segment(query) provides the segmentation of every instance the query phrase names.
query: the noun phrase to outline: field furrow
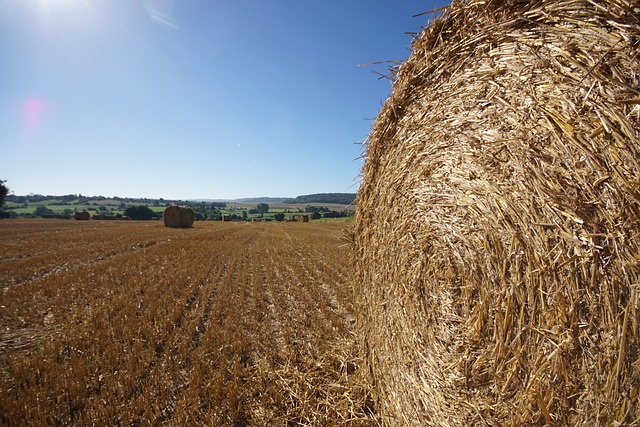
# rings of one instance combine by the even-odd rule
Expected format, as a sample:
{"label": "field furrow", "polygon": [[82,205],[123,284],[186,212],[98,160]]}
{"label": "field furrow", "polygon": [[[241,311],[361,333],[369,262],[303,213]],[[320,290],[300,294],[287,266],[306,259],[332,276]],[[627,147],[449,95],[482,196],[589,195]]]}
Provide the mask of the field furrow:
{"label": "field furrow", "polygon": [[266,348],[271,357],[272,365],[284,363],[286,356],[289,352],[283,334],[283,322],[280,317],[274,301],[274,295],[272,290],[274,278],[268,273],[262,259],[260,265],[262,280],[261,286],[264,297],[264,308],[266,312],[266,319],[269,325],[269,334],[272,338],[271,343],[271,347]]}
{"label": "field furrow", "polygon": [[[0,281],[5,289],[0,295],[0,425],[30,424],[99,425],[369,425],[377,422],[368,409],[367,391],[360,385],[357,372],[359,357],[353,337],[351,299],[345,278],[351,273],[341,243],[342,228],[335,224],[288,224],[198,223],[191,230],[168,229],[157,223],[80,223],[52,219],[48,221],[8,221],[0,223],[6,237],[0,246],[11,248],[11,253],[0,260]],[[64,242],[56,252],[54,239]]]}

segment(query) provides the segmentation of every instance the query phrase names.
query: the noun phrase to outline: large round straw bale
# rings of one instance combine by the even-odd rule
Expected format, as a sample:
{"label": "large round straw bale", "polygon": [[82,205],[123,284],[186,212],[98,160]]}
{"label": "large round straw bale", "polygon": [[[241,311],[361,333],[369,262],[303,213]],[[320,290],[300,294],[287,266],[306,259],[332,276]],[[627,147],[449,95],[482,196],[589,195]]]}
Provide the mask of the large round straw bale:
{"label": "large round straw bale", "polygon": [[165,226],[169,227],[180,228],[187,228],[193,226],[194,218],[194,212],[189,206],[185,206],[171,205],[166,208],[163,215],[164,221]]}
{"label": "large round straw bale", "polygon": [[368,141],[354,229],[358,320],[377,410],[393,425],[637,425],[640,419],[640,11],[639,1],[589,0],[558,1],[472,0],[452,4],[414,41],[412,56],[398,69],[392,94],[379,114]]}
{"label": "large round straw bale", "polygon": [[85,211],[77,211],[74,216],[76,220],[88,220],[90,219],[90,215],[89,212]]}

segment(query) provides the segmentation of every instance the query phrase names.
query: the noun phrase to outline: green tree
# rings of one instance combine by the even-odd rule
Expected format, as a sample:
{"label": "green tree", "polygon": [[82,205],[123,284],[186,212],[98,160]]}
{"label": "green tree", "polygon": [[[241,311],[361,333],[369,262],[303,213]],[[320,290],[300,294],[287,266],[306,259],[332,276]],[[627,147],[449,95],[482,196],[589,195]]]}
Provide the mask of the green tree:
{"label": "green tree", "polygon": [[311,219],[316,220],[321,218],[322,216],[318,211],[314,211],[310,216]]}
{"label": "green tree", "polygon": [[157,217],[154,211],[147,206],[143,205],[136,205],[132,206],[128,206],[124,211],[124,215],[127,216],[133,220],[150,220],[155,217]]}
{"label": "green tree", "polygon": [[283,221],[285,217],[285,214],[281,212],[277,212],[279,213],[274,214],[274,217],[276,221]]}
{"label": "green tree", "polygon": [[256,211],[261,214],[267,213],[269,210],[269,205],[265,203],[259,203],[256,208]]}
{"label": "green tree", "polygon": [[5,198],[7,195],[9,191],[5,184],[7,182],[3,180],[0,180],[0,209],[4,204]]}
{"label": "green tree", "polygon": [[53,212],[52,210],[43,205],[38,205],[33,213],[37,216],[41,216],[44,214],[52,214]]}

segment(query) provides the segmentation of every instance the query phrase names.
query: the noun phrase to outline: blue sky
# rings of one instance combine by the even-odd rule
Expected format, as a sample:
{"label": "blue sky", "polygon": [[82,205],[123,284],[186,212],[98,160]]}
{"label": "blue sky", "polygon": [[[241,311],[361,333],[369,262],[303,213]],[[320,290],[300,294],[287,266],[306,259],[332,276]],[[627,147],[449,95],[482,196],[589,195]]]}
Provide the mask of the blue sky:
{"label": "blue sky", "polygon": [[324,2],[297,0],[4,0],[0,1],[0,177],[15,194],[71,194],[188,199],[294,196],[321,192],[356,192],[358,184],[360,146],[391,89],[389,80],[380,79],[371,71],[386,72],[386,65],[358,66],[378,61],[405,60],[412,37],[405,32],[419,32],[433,15],[413,16],[447,4],[446,0],[414,1],[328,0]]}

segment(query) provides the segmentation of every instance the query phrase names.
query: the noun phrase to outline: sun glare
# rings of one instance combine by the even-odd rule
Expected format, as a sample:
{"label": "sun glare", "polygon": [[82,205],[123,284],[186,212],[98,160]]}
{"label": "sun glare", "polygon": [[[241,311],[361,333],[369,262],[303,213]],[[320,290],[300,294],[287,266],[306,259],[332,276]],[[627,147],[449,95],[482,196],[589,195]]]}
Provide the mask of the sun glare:
{"label": "sun glare", "polygon": [[79,3],[82,1],[76,0],[40,0],[40,3],[49,6],[56,6],[69,5],[75,3]]}
{"label": "sun glare", "polygon": [[91,4],[91,0],[39,0],[39,4],[43,7],[50,10],[67,11],[74,9],[76,9],[81,6],[87,6]]}

